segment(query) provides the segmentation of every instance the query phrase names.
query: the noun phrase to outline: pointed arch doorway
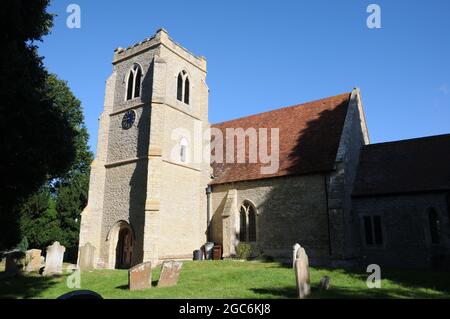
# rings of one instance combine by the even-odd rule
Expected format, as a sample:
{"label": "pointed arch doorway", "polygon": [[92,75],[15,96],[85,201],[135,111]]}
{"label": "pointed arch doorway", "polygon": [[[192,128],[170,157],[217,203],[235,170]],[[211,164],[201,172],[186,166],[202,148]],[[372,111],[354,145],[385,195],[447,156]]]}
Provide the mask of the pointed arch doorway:
{"label": "pointed arch doorway", "polygon": [[132,255],[133,241],[133,237],[131,231],[129,227],[124,227],[119,230],[119,233],[116,248],[116,256],[115,269],[128,269],[131,267]]}
{"label": "pointed arch doorway", "polygon": [[112,227],[108,237],[108,241],[110,241],[109,265],[108,269],[127,269],[131,268],[133,260],[134,233],[130,225],[125,221],[120,221]]}

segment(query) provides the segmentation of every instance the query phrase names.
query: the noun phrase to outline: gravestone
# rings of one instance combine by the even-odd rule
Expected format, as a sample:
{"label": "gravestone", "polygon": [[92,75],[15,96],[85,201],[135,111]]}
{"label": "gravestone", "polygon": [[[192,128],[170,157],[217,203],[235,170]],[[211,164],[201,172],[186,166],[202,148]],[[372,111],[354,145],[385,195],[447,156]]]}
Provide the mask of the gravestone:
{"label": "gravestone", "polygon": [[295,263],[295,269],[297,288],[299,298],[302,299],[310,294],[310,283],[309,262],[308,257],[304,249],[305,248],[300,247],[297,252]]}
{"label": "gravestone", "polygon": [[128,274],[129,290],[133,291],[138,290],[148,289],[152,287],[152,271],[151,262],[145,262],[130,268]]}
{"label": "gravestone", "polygon": [[81,271],[92,270],[94,269],[94,261],[95,247],[89,243],[86,243],[84,246],[80,247],[80,255],[79,266]]}
{"label": "gravestone", "polygon": [[323,290],[329,290],[330,286],[331,278],[328,276],[324,276],[321,280],[320,285],[320,289]]}
{"label": "gravestone", "polygon": [[43,274],[45,276],[47,276],[55,274],[62,274],[62,266],[64,257],[65,247],[59,244],[61,243],[55,241],[52,245],[47,247],[46,254],[45,268]]}
{"label": "gravestone", "polygon": [[295,267],[295,263],[298,249],[301,247],[300,244],[296,243],[293,247],[293,252],[292,265],[294,269]]}
{"label": "gravestone", "polygon": [[5,263],[5,273],[9,276],[15,276],[19,274],[23,269],[25,262],[25,255],[23,252],[16,250],[5,253],[6,260]]}
{"label": "gravestone", "polygon": [[37,249],[34,249],[26,251],[26,264],[25,271],[28,272],[39,272],[39,271],[42,266],[41,250]]}
{"label": "gravestone", "polygon": [[173,286],[177,285],[182,267],[182,262],[172,261],[165,261],[164,263],[163,261],[160,277],[158,283],[158,287],[166,287]]}

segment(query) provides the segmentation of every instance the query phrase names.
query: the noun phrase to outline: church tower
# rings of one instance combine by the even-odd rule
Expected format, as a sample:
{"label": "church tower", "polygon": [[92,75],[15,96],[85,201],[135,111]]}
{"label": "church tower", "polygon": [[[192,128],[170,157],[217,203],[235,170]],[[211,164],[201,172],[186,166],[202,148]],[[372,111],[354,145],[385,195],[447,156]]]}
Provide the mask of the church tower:
{"label": "church tower", "polygon": [[126,268],[144,261],[156,263],[165,259],[179,259],[192,258],[192,252],[206,242],[207,206],[205,191],[210,179],[209,153],[202,150],[204,143],[203,136],[209,127],[208,118],[208,88],[206,82],[206,60],[202,57],[197,57],[173,41],[164,29],[160,29],[154,36],[126,49],[116,49],[113,60],[113,72],[106,82],[104,109],[100,117],[96,158],[92,164],[88,204],[82,214],[80,234],[80,247],[89,244],[95,247],[94,265],[99,268]]}

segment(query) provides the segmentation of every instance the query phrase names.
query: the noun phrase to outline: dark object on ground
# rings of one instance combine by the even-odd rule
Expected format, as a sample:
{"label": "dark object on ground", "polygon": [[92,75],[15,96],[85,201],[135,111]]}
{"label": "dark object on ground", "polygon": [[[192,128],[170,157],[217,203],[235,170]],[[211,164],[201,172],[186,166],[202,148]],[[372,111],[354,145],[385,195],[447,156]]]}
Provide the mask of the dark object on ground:
{"label": "dark object on ground", "polygon": [[57,298],[58,299],[66,299],[64,300],[73,299],[73,300],[80,299],[88,300],[90,299],[95,300],[95,299],[99,300],[104,298],[103,297],[97,293],[93,291],[87,290],[81,290],[77,291],[74,291],[63,295]]}
{"label": "dark object on ground", "polygon": [[213,258],[213,251],[214,243],[210,242],[209,242],[204,245],[204,256],[205,260],[212,260]]}
{"label": "dark object on ground", "polygon": [[195,250],[193,253],[193,260],[202,260],[203,258],[203,254],[201,250]]}
{"label": "dark object on ground", "polygon": [[328,276],[324,276],[321,280],[320,285],[320,289],[323,290],[329,290],[330,286],[330,284],[331,278]]}
{"label": "dark object on ground", "polygon": [[218,245],[217,245],[213,247],[213,259],[216,260],[221,260],[222,258],[222,246]]}

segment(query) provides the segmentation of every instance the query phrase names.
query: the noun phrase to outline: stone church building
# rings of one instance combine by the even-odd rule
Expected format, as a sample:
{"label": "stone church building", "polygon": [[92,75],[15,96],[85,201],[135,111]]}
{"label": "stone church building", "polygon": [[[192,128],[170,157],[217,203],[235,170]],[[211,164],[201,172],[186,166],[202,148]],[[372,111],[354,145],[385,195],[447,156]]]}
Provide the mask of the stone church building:
{"label": "stone church building", "polygon": [[[106,82],[104,109],[100,117],[96,158],[92,164],[88,204],[82,214],[80,234],[80,247],[89,243],[95,247],[95,266],[99,268],[126,268],[144,261],[160,262],[169,259],[192,259],[193,253],[209,241],[222,246],[224,258],[234,256],[239,242],[250,242],[253,255],[264,255],[289,262],[295,242],[304,246],[313,265],[349,266],[365,263],[414,267],[441,266],[448,262],[450,253],[450,135],[371,145],[360,92],[357,88],[350,92],[319,100],[212,125],[208,121],[208,87],[206,81],[206,59],[194,55],[171,39],[165,30],[160,29],[154,36],[126,49],[115,49],[113,61],[113,72]],[[218,149],[204,153],[201,161],[194,161],[196,151],[204,141],[196,132],[222,131],[225,136],[228,129],[267,129],[278,128],[278,170],[262,175],[263,163],[227,161],[221,163],[210,160]],[[271,134],[269,144],[275,140]]]}

